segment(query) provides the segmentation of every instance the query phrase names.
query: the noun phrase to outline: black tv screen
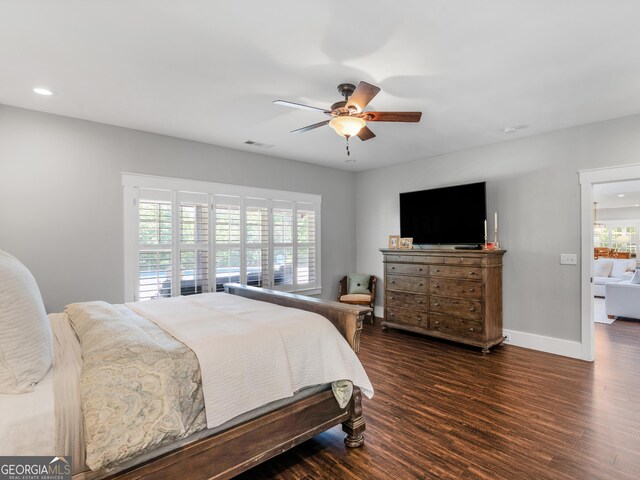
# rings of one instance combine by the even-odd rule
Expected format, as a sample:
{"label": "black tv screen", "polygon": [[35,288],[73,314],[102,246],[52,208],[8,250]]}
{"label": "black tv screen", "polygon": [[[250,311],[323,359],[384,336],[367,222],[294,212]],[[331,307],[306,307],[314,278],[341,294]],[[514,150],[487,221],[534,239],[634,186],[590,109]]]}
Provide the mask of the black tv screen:
{"label": "black tv screen", "polygon": [[486,182],[470,184],[404,193],[400,193],[400,231],[401,237],[413,237],[413,244],[451,244],[455,245],[478,244],[484,243],[484,222],[486,218]]}

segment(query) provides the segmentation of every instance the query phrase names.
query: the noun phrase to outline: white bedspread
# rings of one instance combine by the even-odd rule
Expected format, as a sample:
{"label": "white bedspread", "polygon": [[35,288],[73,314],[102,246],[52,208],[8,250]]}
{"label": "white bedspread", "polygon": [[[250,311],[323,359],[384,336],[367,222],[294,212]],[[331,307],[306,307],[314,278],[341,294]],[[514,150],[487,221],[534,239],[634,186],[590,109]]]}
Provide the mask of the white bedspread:
{"label": "white bedspread", "polygon": [[317,314],[248,299],[224,293],[211,293],[125,304],[132,310],[156,324],[193,350],[200,364],[208,428],[213,428],[236,416],[270,402],[293,395],[296,391],[308,386],[330,383],[339,380],[349,380],[371,399],[373,388],[358,358],[346,341],[328,320]]}

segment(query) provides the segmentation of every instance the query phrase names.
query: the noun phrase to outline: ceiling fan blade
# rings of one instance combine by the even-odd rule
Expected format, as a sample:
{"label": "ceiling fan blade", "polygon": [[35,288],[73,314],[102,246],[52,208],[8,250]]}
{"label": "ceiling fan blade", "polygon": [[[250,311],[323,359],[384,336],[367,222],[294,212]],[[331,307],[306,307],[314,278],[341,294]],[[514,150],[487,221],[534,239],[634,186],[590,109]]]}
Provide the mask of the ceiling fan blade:
{"label": "ceiling fan blade", "polygon": [[419,122],[421,118],[422,112],[373,112],[369,111],[363,113],[362,117],[367,121],[398,122]]}
{"label": "ceiling fan blade", "polygon": [[363,81],[361,81],[358,85],[353,93],[349,98],[346,107],[355,106],[360,113],[378,93],[380,90],[380,88]]}
{"label": "ceiling fan blade", "polygon": [[291,131],[291,133],[301,133],[321,127],[328,124],[330,120],[326,120],[321,122],[304,127]]}
{"label": "ceiling fan blade", "polygon": [[328,114],[331,112],[322,108],[305,105],[287,101],[281,100],[277,100],[272,103],[279,105],[299,109],[311,111],[316,111]]}
{"label": "ceiling fan blade", "polygon": [[365,126],[358,132],[357,136],[361,139],[359,140],[365,141],[376,137],[376,135],[366,126]]}

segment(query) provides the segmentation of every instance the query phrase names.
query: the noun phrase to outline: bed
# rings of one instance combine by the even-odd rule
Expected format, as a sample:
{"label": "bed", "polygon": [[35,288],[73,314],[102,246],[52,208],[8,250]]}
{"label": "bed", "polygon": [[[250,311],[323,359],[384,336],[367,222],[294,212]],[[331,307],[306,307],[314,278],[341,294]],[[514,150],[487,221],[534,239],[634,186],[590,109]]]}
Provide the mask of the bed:
{"label": "bed", "polygon": [[[346,434],[345,443],[350,449],[363,445],[365,425],[361,407],[362,387],[367,395],[373,395],[373,390],[367,378],[357,373],[357,369],[337,376],[346,378],[353,377],[353,383],[338,379],[304,384],[295,380],[295,369],[286,372],[293,379],[286,387],[294,393],[236,415],[235,411],[216,417],[212,424],[208,410],[209,394],[205,395],[207,428],[185,430],[185,435],[122,458],[86,471],[74,470],[74,479],[174,479],[223,479],[230,478],[340,423]],[[95,432],[103,434],[112,427],[96,428],[96,417],[112,418],[127,401],[136,409],[138,405],[136,396],[114,402],[106,397],[91,411],[91,400],[86,398],[87,388],[68,388],[74,378],[81,384],[86,381],[91,348],[108,351],[108,342],[113,336],[77,320],[77,315],[68,307],[66,313],[49,315],[49,320],[54,327],[53,343],[56,351],[54,366],[28,393],[0,395],[0,407],[3,412],[16,411],[16,416],[3,416],[0,455],[73,455],[88,459]],[[350,357],[336,345],[343,341],[351,354],[358,351],[362,322],[369,309],[301,296],[234,284],[225,285],[226,293],[201,295],[196,302],[200,307],[213,299],[204,295],[225,295],[223,305],[214,308],[222,311],[234,302],[238,302],[242,311],[253,314],[256,304],[265,308],[265,318],[278,312],[275,308],[295,309],[328,319],[341,335],[340,342],[318,339],[314,334],[306,335],[319,345],[318,350],[337,352],[337,356]],[[72,401],[82,402],[85,425],[80,432],[63,435],[60,425],[67,422],[77,409],[60,400],[61,392]],[[170,405],[170,399],[142,406],[137,420],[145,421],[154,414],[146,415],[165,403]],[[81,355],[84,359],[82,376],[72,369],[58,368],[61,362],[74,363]],[[196,404],[192,413],[179,415],[190,425],[203,417]],[[29,422],[40,427],[31,437],[26,436],[20,445],[14,440],[23,435]],[[248,402],[232,396],[232,405],[262,401],[260,394],[251,394]],[[207,368],[201,360],[202,391],[207,391]],[[306,345],[298,355],[315,359],[312,346]],[[341,400],[349,402],[340,407],[338,392],[346,385],[350,394]],[[85,334],[92,330],[98,340],[98,345],[88,343]],[[84,434],[88,451],[83,454],[77,437]],[[324,381],[330,374],[332,360],[322,367]],[[167,371],[173,372],[175,365],[189,364],[189,360],[181,357]],[[105,369],[99,357],[97,376],[104,378]],[[97,306],[102,309],[122,311],[125,306]],[[143,390],[155,382],[143,380],[137,390]],[[240,385],[230,393],[247,396]],[[75,346],[66,342],[75,335],[78,341]],[[197,308],[191,315],[191,320],[199,320]],[[168,311],[183,300],[178,299],[174,304],[167,304]],[[295,348],[284,351],[287,355],[295,355]],[[270,378],[268,369],[258,376]],[[30,411],[30,419],[17,414]],[[163,340],[153,337],[153,343],[163,344]],[[221,362],[219,357],[214,363],[213,372]],[[191,396],[195,398],[200,394],[193,389]],[[67,356],[66,361],[58,356],[61,352]],[[17,406],[32,405],[28,410]],[[130,430],[135,437],[136,429],[131,426]],[[0,278],[0,295],[4,294]],[[193,373],[186,375],[193,382]],[[269,324],[262,318],[261,325]],[[128,311],[124,315],[137,315]],[[139,378],[149,377],[148,372]],[[297,368],[303,372],[311,369]]]}

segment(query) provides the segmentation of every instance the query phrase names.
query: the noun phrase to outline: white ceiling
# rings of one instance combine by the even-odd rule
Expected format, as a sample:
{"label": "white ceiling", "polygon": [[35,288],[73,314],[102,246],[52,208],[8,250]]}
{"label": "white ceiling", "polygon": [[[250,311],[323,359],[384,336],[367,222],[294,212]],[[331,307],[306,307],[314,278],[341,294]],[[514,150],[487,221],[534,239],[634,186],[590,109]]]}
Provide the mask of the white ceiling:
{"label": "white ceiling", "polygon": [[640,206],[640,180],[633,180],[629,181],[624,181],[593,185],[593,193],[594,201],[598,202],[597,209],[620,208]]}
{"label": "white ceiling", "polygon": [[[640,2],[631,0],[511,0],[319,1],[303,0],[235,1],[135,0],[0,0],[0,103],[170,135],[255,152],[352,170],[363,170],[572,126],[640,113]],[[364,142],[354,138],[350,144],[355,163],[345,163],[345,141],[327,127],[296,135],[287,132],[326,119],[321,113],[294,110],[271,104],[276,98],[326,107],[339,99],[337,84],[363,80],[383,88],[369,109],[423,111],[420,124],[371,123],[377,138]],[[45,85],[56,93],[51,97],[36,96],[30,89]],[[243,145],[246,139],[275,145],[266,150]],[[503,134],[504,127],[529,125],[512,136]]]}

